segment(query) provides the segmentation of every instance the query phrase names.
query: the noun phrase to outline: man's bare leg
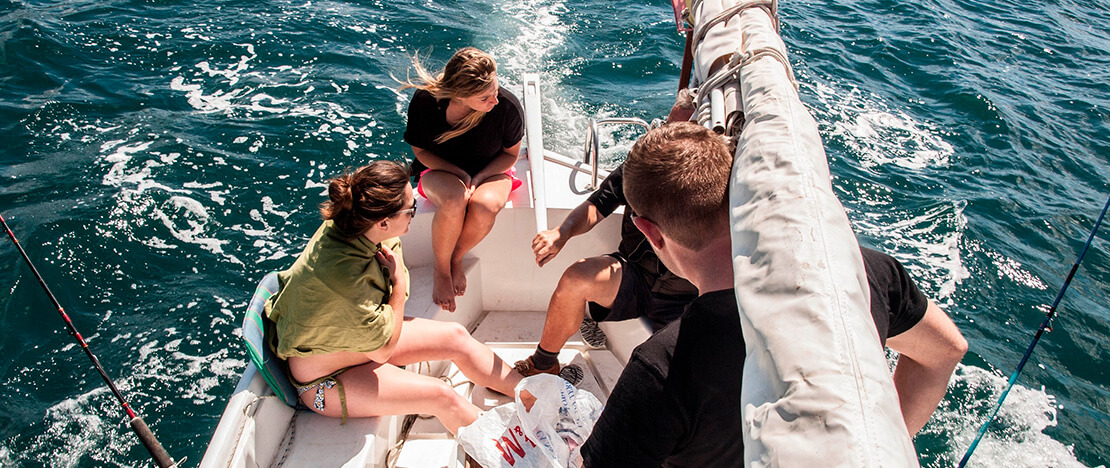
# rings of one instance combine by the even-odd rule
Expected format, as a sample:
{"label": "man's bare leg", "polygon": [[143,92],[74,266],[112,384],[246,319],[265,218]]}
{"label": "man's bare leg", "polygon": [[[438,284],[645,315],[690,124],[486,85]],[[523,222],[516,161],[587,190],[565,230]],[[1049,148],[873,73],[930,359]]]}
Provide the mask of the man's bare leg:
{"label": "man's bare leg", "polygon": [[586,302],[593,302],[607,308],[612,306],[621,285],[622,266],[617,259],[609,256],[584,258],[571,266],[564,272],[550,300],[544,327],[540,342],[535,353],[526,360],[518,361],[514,367],[525,376],[541,373],[558,374],[560,367],[557,361],[557,354],[569,338],[577,332],[583,320]]}

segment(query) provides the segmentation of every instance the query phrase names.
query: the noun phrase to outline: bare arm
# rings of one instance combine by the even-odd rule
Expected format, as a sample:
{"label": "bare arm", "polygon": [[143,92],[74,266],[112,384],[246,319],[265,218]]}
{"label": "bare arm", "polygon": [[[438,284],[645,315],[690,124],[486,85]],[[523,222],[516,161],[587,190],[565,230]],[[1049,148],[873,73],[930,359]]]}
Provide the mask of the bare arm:
{"label": "bare arm", "polygon": [[470,175],[456,165],[426,149],[414,146],[412,146],[415,158],[430,169],[443,171],[451,173],[460,178],[463,182],[469,186],[471,181]]}
{"label": "bare arm", "polygon": [[506,172],[514,166],[519,158],[521,142],[518,141],[515,145],[505,148],[483,169],[472,177],[472,186],[478,186],[488,178]]}
{"label": "bare arm", "polygon": [[388,268],[391,274],[391,281],[392,285],[391,292],[388,302],[394,315],[394,326],[392,334],[387,343],[380,348],[367,354],[370,359],[383,364],[389,360],[399,340],[404,319],[404,305],[407,299],[408,285],[408,277],[403,266],[403,260],[400,254],[395,254],[388,247],[383,247],[376,255],[379,262]]}
{"label": "bare arm", "polygon": [[894,373],[894,380],[905,422],[911,436],[916,434],[928,421],[946,392],[948,382],[956,366],[967,351],[968,344],[950,318],[930,300],[924,317],[911,329],[887,340],[887,345],[900,354]]}
{"label": "bare arm", "polygon": [[532,246],[536,259],[537,264],[541,267],[554,258],[570,238],[588,232],[604,218],[600,213],[597,207],[587,200],[583,202],[570,212],[558,228],[539,232],[533,239]]}

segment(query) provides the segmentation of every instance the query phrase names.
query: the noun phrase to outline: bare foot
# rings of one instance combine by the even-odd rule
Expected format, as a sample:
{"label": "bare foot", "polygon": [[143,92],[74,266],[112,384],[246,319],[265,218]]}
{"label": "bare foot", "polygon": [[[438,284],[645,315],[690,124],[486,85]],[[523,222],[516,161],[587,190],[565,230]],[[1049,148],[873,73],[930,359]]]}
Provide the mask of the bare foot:
{"label": "bare foot", "polygon": [[461,259],[456,262],[452,262],[451,269],[451,277],[454,290],[456,296],[460,296],[464,295],[467,285],[467,281],[464,268]]}
{"label": "bare foot", "polygon": [[454,286],[450,274],[442,274],[438,272],[434,272],[433,277],[434,282],[433,289],[433,302],[445,310],[453,313],[455,309],[455,303]]}

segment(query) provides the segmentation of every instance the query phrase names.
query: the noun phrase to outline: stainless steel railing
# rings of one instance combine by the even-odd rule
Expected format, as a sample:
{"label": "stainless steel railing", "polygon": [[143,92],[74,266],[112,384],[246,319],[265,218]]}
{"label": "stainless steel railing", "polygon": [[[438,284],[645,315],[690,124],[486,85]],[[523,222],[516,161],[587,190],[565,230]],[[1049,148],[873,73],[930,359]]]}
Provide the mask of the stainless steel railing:
{"label": "stainless steel railing", "polygon": [[598,128],[607,125],[640,125],[645,131],[649,130],[650,126],[646,121],[638,118],[606,118],[600,120],[590,119],[586,137],[583,158],[583,162],[591,166],[591,182],[590,189],[597,189],[598,187],[600,160],[599,162],[600,150],[600,143],[597,137]]}

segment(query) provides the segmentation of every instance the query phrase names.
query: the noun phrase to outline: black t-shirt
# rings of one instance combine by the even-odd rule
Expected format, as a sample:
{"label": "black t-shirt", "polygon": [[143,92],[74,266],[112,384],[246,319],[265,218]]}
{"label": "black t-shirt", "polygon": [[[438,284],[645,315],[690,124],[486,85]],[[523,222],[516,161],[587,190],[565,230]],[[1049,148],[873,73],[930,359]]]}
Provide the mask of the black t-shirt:
{"label": "black t-shirt", "polygon": [[[430,151],[456,165],[472,176],[484,169],[503,149],[511,147],[520,142],[524,134],[523,111],[518,99],[502,86],[498,93],[498,104],[482,118],[478,125],[463,134],[441,143],[435,143],[435,138],[452,128],[445,117],[449,99],[437,99],[429,92],[420,89],[415,92],[408,109],[408,120],[404,138],[408,144]],[[413,174],[418,175],[427,168],[417,160],[413,161]]]}
{"label": "black t-shirt", "polygon": [[600,215],[607,217],[621,206],[626,206],[621,229],[621,241],[618,247],[618,253],[628,261],[637,264],[650,278],[653,293],[671,296],[692,296],[697,294],[697,289],[685,279],[678,276],[669,271],[658,258],[647,239],[632,221],[632,212],[626,201],[623,190],[623,163],[613,171],[603,180],[598,188],[588,197],[588,201],[596,207]]}
{"label": "black t-shirt", "polygon": [[871,310],[881,341],[885,347],[887,337],[896,336],[908,330],[918,323],[926,312],[928,300],[916,285],[901,263],[887,254],[870,249],[861,247],[861,252],[863,259],[870,292]]}
{"label": "black t-shirt", "polygon": [[[585,467],[730,467],[743,465],[741,380],[745,349],[734,289],[706,293],[691,303],[681,318],[653,335],[636,349],[620,377],[590,437],[581,450]],[[890,256],[867,249],[862,250],[872,296],[871,313],[882,342],[916,325],[923,316],[928,302],[897,261]]]}
{"label": "black t-shirt", "polygon": [[691,303],[682,317],[656,333],[636,349],[620,377],[581,452],[585,467],[626,467],[687,466],[692,467],[741,466],[743,462],[740,389],[745,351],[737,305],[733,289],[705,293]]}

